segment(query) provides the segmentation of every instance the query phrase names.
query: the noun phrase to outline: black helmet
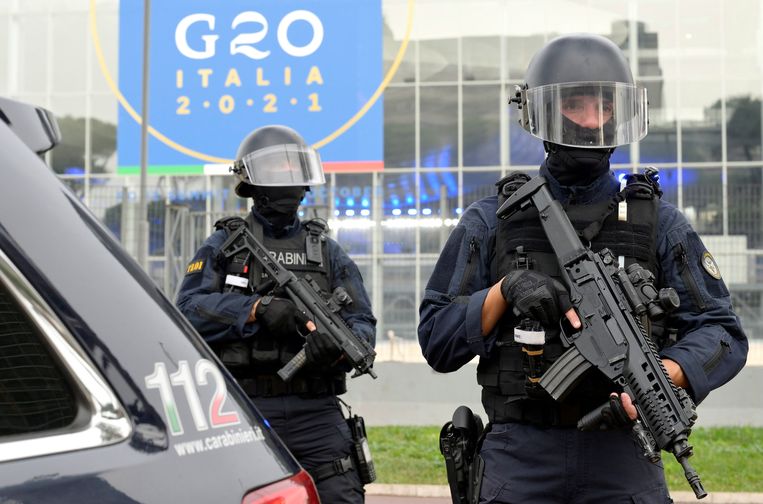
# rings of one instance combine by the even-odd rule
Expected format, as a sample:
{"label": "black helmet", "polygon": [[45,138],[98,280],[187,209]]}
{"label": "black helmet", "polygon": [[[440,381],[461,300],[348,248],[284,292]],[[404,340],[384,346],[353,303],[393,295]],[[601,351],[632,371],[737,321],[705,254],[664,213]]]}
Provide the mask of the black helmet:
{"label": "black helmet", "polygon": [[310,147],[298,133],[289,127],[278,125],[270,125],[253,130],[241,143],[238,149],[234,165],[231,169],[240,180],[235,189],[236,194],[242,197],[253,197],[253,186],[280,187],[308,186],[326,183],[319,155],[315,150]]}
{"label": "black helmet", "polygon": [[579,147],[608,148],[635,142],[646,136],[648,123],[646,90],[636,86],[627,60],[619,47],[603,36],[586,34],[574,34],[556,37],[535,54],[527,68],[524,84],[512,101],[519,103],[522,110],[520,121],[521,126],[535,136],[550,143]]}

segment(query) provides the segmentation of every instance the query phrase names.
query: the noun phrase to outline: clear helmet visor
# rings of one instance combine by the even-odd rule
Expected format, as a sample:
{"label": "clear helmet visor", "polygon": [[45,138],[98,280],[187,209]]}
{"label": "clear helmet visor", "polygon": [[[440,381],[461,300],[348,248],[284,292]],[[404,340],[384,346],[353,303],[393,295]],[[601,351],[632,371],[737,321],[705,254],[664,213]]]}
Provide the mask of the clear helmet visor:
{"label": "clear helmet visor", "polygon": [[523,106],[521,123],[523,127],[533,135],[543,140],[556,144],[580,147],[603,148],[619,146],[637,142],[647,134],[648,126],[648,117],[646,89],[629,84],[614,82],[576,82],[549,85],[523,90],[522,95]]}
{"label": "clear helmet visor", "polygon": [[260,149],[246,155],[234,165],[234,170],[242,181],[247,184],[259,186],[308,186],[324,184],[325,179],[319,154],[309,146],[293,144],[283,144]]}

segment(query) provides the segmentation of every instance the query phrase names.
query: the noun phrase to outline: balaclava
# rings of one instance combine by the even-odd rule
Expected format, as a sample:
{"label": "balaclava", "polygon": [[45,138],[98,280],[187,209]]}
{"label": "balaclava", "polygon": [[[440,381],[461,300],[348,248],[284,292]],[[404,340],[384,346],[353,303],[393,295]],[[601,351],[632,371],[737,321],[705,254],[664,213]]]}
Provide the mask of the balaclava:
{"label": "balaclava", "polygon": [[[550,172],[559,183],[566,186],[587,186],[600,176],[608,172],[610,167],[609,160],[614,148],[593,148],[575,147],[544,142],[544,148],[548,154],[546,164]],[[584,141],[590,137],[592,142],[600,130],[584,128],[563,116],[563,129],[574,137]],[[605,136],[614,135],[614,127],[611,120],[603,128]]]}
{"label": "balaclava", "polygon": [[286,227],[294,224],[299,206],[306,193],[306,188],[301,186],[288,186],[284,187],[270,186],[254,186],[251,192],[254,200],[255,209],[270,223],[276,236],[283,234]]}

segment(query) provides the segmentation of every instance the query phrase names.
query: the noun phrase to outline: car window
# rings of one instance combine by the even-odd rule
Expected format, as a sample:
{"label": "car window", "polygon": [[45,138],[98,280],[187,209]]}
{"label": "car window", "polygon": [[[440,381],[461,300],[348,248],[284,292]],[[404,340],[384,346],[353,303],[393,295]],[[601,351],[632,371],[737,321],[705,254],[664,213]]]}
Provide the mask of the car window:
{"label": "car window", "polygon": [[62,428],[72,423],[76,417],[77,407],[76,399],[72,390],[39,335],[10,293],[5,285],[0,283],[0,437],[18,434],[26,434],[45,430]]}
{"label": "car window", "polygon": [[32,286],[4,253],[0,250],[0,462],[112,444],[127,439],[133,429],[122,406],[108,385],[96,370],[76,340]]}

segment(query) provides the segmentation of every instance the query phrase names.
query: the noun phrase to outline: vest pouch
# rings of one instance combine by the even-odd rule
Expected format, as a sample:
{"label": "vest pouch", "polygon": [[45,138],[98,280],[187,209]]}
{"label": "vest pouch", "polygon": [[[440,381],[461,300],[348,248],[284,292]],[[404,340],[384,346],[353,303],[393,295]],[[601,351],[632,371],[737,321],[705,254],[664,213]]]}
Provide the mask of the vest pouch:
{"label": "vest pouch", "polygon": [[239,342],[227,343],[219,347],[216,352],[224,366],[235,376],[245,372],[250,367],[250,350],[249,346],[246,342],[240,341]]}
{"label": "vest pouch", "polygon": [[477,381],[480,386],[491,389],[493,391],[497,391],[498,385],[498,363],[496,359],[490,359],[480,358],[477,368]]}
{"label": "vest pouch", "polygon": [[525,358],[522,349],[522,345],[513,341],[503,341],[500,347],[500,355],[498,367],[498,390],[500,394],[506,398],[506,403],[527,398],[527,391],[525,385],[526,380],[525,367]]}
{"label": "vest pouch", "polygon": [[251,348],[251,356],[254,361],[258,363],[271,363],[279,361],[279,349],[275,339],[267,336],[256,337]]}

